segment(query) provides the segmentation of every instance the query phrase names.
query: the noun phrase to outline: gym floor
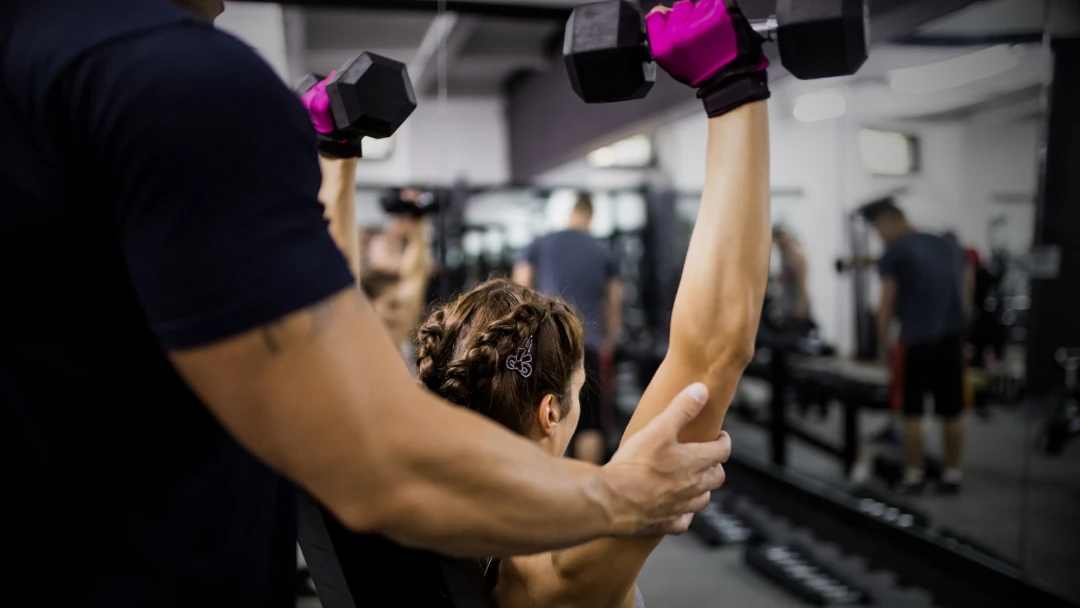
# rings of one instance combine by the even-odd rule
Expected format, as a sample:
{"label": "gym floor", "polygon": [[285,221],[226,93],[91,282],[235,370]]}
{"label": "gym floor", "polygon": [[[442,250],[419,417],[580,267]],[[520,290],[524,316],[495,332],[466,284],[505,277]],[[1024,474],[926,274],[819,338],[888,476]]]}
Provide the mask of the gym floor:
{"label": "gym floor", "polygon": [[[718,605],[751,608],[786,608],[806,605],[745,565],[742,547],[708,549],[690,534],[665,539],[649,559],[639,578],[639,585],[649,608],[699,608]],[[305,598],[298,601],[297,608],[321,608],[318,599]]]}
{"label": "gym floor", "polygon": [[[949,528],[1030,572],[1038,573],[1035,578],[1080,601],[1080,577],[1075,576],[1080,558],[1080,545],[1063,539],[1080,539],[1080,443],[1073,442],[1060,457],[1050,458],[1034,447],[1044,408],[1035,404],[991,407],[988,417],[967,414],[963,491],[956,496],[941,496],[929,491],[920,496],[896,498],[899,503],[905,501],[929,516],[934,529]],[[789,462],[794,470],[838,487],[850,488],[837,460],[796,441],[789,446]],[[768,443],[765,430],[732,417],[725,423],[738,452],[768,458]],[[841,434],[841,409],[831,408],[826,418],[818,420],[813,414],[799,421],[824,437],[839,441]],[[864,437],[884,427],[888,420],[886,412],[864,411],[860,420]],[[925,433],[928,454],[940,455],[940,427],[936,419],[928,418]],[[751,388],[753,402],[760,402],[761,387]],[[873,486],[884,492],[884,486]]]}

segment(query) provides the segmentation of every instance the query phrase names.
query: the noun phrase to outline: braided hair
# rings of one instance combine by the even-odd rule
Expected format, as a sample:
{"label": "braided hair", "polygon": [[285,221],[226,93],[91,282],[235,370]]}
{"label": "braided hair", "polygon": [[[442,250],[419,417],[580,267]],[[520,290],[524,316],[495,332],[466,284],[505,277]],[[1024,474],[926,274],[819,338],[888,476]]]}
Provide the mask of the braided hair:
{"label": "braided hair", "polygon": [[[434,312],[418,329],[416,359],[418,378],[422,385],[451,402],[477,411],[521,434],[529,432],[538,405],[547,394],[555,395],[562,415],[566,416],[572,402],[570,392],[572,375],[582,364],[584,345],[583,329],[578,317],[565,302],[503,279],[494,279],[481,284]],[[506,362],[529,343],[531,338],[532,370],[527,374]]]}

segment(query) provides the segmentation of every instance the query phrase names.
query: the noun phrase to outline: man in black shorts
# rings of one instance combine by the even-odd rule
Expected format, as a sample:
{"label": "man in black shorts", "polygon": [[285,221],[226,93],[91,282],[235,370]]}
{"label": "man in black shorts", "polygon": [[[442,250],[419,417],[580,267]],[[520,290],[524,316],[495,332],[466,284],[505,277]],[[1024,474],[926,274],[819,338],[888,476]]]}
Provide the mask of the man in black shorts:
{"label": "man in black shorts", "polygon": [[[7,606],[292,606],[297,516],[295,481],[329,508],[350,530],[376,532],[404,545],[463,555],[533,554],[603,536],[685,530],[688,513],[707,504],[707,490],[719,485],[730,443],[678,444],[678,419],[690,420],[707,397],[686,391],[607,468],[546,456],[530,442],[462,408],[449,407],[414,383],[329,233],[318,198],[320,175],[315,132],[303,104],[251,48],[207,23],[222,9],[221,0],[185,0],[189,12],[163,0],[5,0],[0,5],[0,314],[0,478],[4,479],[5,551],[15,559],[2,581]],[[395,589],[371,589],[378,598]]]}
{"label": "man in black shorts", "polygon": [[[610,376],[614,349],[621,331],[622,292],[615,261],[610,251],[598,242],[589,232],[594,212],[591,197],[586,193],[580,193],[572,210],[568,228],[542,236],[519,253],[514,269],[514,281],[535,288],[546,294],[563,298],[575,307],[584,320],[586,343],[584,362],[587,380],[581,394],[581,416],[572,446],[574,457],[599,464],[606,456],[606,434],[612,414],[604,406],[602,385],[605,378]],[[609,373],[601,373],[606,366]]]}
{"label": "man in black shorts", "polygon": [[899,358],[901,378],[892,380],[901,383],[904,445],[906,470],[898,491],[909,493],[921,490],[925,482],[922,423],[925,395],[933,394],[935,413],[944,420],[945,467],[939,489],[945,492],[958,492],[961,481],[961,463],[963,440],[963,351],[965,320],[963,300],[963,253],[955,240],[916,231],[891,197],[865,205],[860,212],[873,226],[887,247],[878,263],[881,286],[877,319],[877,327],[882,360],[887,362],[890,327],[894,318],[900,322]]}

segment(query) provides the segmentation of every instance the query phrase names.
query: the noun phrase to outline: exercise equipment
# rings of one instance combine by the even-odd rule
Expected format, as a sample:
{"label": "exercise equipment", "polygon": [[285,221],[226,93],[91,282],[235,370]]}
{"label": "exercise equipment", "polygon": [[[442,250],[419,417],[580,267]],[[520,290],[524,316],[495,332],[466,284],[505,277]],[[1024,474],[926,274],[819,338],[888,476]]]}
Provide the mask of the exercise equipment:
{"label": "exercise equipment", "polygon": [[839,274],[844,274],[853,270],[871,269],[876,266],[877,260],[870,258],[864,258],[856,259],[852,258],[838,257],[834,263],[835,270]]}
{"label": "exercise equipment", "polygon": [[380,205],[388,215],[408,215],[418,218],[437,213],[441,206],[442,199],[447,198],[448,192],[436,190],[423,190],[415,188],[390,188],[383,191],[380,195]]}
{"label": "exercise equipment", "polygon": [[1065,382],[1057,405],[1047,424],[1044,435],[1045,451],[1048,455],[1055,456],[1062,454],[1068,442],[1080,433],[1080,381],[1078,381],[1078,370],[1080,370],[1080,348],[1061,348],[1056,351],[1055,358],[1065,371]]}
{"label": "exercise equipment", "polygon": [[[335,128],[349,135],[379,139],[388,137],[396,131],[418,106],[411,80],[403,63],[369,52],[363,52],[348,61],[333,74],[326,86]],[[293,89],[299,96],[327,77],[309,73]]]}
{"label": "exercise equipment", "polygon": [[[564,41],[564,59],[574,91],[587,103],[603,103],[644,98],[655,83],[657,66],[651,55],[640,9],[628,0],[608,0],[576,7],[567,23]],[[797,78],[806,80],[855,74],[868,57],[868,13],[864,0],[779,0],[775,15],[767,19],[751,21],[752,28],[767,40],[777,42],[783,66]]]}
{"label": "exercise equipment", "polygon": [[740,544],[749,540],[754,533],[749,526],[737,517],[727,512],[716,502],[712,502],[700,512],[694,515],[690,525],[689,531],[699,538],[702,542],[711,547]]}
{"label": "exercise equipment", "polygon": [[749,548],[745,555],[747,564],[752,568],[770,578],[789,591],[814,605],[851,605],[864,603],[865,594],[841,581],[819,563],[808,558],[792,547],[778,543],[766,543]]}

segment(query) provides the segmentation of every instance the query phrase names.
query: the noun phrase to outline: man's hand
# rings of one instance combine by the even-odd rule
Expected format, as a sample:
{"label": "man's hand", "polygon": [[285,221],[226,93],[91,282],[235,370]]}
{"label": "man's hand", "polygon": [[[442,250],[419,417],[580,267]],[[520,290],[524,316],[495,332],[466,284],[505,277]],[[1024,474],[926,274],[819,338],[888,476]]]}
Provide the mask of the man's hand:
{"label": "man's hand", "polygon": [[602,486],[610,492],[612,516],[620,533],[633,535],[680,534],[688,529],[693,513],[701,510],[709,503],[711,491],[721,486],[726,476],[722,467],[732,452],[730,437],[723,431],[714,442],[681,444],[677,440],[679,431],[698,415],[708,400],[708,389],[702,383],[695,383],[683,391],[665,410],[640,431],[627,440],[601,472]]}

